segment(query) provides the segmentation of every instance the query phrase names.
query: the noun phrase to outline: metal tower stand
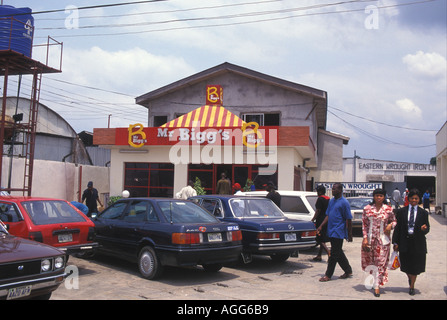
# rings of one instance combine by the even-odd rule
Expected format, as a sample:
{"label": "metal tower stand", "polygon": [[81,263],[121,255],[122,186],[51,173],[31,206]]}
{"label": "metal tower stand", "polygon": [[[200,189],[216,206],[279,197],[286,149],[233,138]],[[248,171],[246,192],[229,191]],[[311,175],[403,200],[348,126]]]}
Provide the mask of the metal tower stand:
{"label": "metal tower stand", "polygon": [[[3,172],[3,160],[5,137],[5,128],[18,125],[14,122],[8,121],[6,115],[6,108],[7,92],[9,76],[14,75],[33,75],[30,102],[29,117],[28,122],[21,122],[20,129],[24,135],[24,158],[25,158],[23,188],[2,188],[8,192],[15,191],[22,191],[24,195],[31,196],[32,187],[33,169],[37,120],[42,73],[57,73],[61,72],[61,57],[60,62],[59,69],[53,68],[48,66],[48,56],[50,41],[55,39],[48,38],[47,46],[47,57],[46,65],[40,62],[32,59],[20,53],[10,50],[0,50],[0,76],[4,77],[3,87],[2,110],[0,120],[0,150],[2,150],[2,157],[0,161],[0,172]],[[0,173],[0,186],[3,186],[2,181],[2,176]],[[62,43],[56,42],[56,44],[62,47]]]}

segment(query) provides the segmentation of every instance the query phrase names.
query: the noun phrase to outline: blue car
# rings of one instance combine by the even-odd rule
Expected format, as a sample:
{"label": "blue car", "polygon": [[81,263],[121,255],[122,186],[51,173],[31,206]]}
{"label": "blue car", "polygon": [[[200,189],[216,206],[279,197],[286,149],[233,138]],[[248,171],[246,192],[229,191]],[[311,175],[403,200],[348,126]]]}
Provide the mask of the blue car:
{"label": "blue car", "polygon": [[316,231],[314,224],[308,221],[293,220],[285,217],[283,213],[271,200],[264,197],[249,197],[214,195],[203,195],[190,198],[222,221],[234,223],[238,224],[242,232],[242,238],[243,248],[242,259],[244,263],[250,263],[253,255],[267,255],[271,256],[272,260],[281,262],[286,260],[291,256],[298,256],[298,250],[310,248],[316,245],[315,237]]}
{"label": "blue car", "polygon": [[119,200],[105,210],[93,219],[97,234],[96,239],[100,245],[98,251],[137,263],[140,272],[143,277],[149,279],[154,279],[160,276],[164,266],[189,266],[202,265],[206,271],[219,271],[224,263],[232,262],[238,259],[242,250],[241,240],[242,236],[238,224],[219,221],[205,210],[190,201],[169,199],[129,198]]}

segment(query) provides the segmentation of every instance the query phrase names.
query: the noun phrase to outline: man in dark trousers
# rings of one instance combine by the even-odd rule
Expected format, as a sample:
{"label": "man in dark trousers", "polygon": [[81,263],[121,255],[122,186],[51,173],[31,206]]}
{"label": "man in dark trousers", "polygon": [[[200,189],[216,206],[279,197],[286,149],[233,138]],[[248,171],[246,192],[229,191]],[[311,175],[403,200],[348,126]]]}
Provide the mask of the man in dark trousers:
{"label": "man in dark trousers", "polygon": [[334,272],[337,262],[345,273],[338,278],[343,279],[352,277],[352,269],[347,258],[342,249],[344,239],[348,239],[348,242],[352,242],[352,217],[348,201],[342,196],[343,187],[341,183],[335,183],[332,188],[332,193],[333,197],[329,202],[326,212],[326,217],[322,224],[317,228],[317,234],[320,233],[322,228],[327,224],[327,236],[329,237],[331,245],[331,255],[328,260],[328,265],[324,276],[318,281],[325,282],[330,280]]}
{"label": "man in dark trousers", "polygon": [[82,202],[86,201],[86,204],[89,210],[88,209],[87,217],[91,217],[92,213],[96,213],[98,212],[97,207],[97,202],[102,206],[103,206],[99,198],[97,189],[93,188],[93,182],[89,181],[87,185],[87,189],[84,190],[82,197]]}

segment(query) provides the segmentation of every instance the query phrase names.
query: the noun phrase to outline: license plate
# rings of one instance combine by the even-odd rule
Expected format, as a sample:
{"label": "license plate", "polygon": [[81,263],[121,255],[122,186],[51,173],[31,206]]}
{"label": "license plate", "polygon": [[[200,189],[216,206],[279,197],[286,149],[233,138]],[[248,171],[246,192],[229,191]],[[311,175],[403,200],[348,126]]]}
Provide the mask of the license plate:
{"label": "license plate", "polygon": [[9,289],[7,297],[8,301],[10,299],[14,299],[24,297],[30,295],[32,288],[31,284],[27,286],[20,287],[16,288],[13,288]]}
{"label": "license plate", "polygon": [[221,233],[208,233],[208,241],[211,242],[217,242],[222,241],[222,237]]}
{"label": "license plate", "polygon": [[72,234],[59,234],[58,237],[58,242],[60,243],[69,242],[73,241],[72,236]]}
{"label": "license plate", "polygon": [[296,233],[285,233],[285,241],[295,241],[297,240],[296,235]]}

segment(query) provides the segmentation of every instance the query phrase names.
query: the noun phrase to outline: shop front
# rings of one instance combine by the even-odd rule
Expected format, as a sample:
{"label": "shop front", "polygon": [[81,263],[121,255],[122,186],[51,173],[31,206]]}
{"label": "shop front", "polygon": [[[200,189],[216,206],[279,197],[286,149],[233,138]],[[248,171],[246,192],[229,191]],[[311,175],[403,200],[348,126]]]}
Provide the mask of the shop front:
{"label": "shop front", "polygon": [[151,197],[171,197],[187,184],[189,180],[196,181],[197,177],[207,194],[216,193],[216,185],[223,172],[232,185],[238,183],[242,188],[253,183],[256,189],[262,189],[264,184],[271,181],[280,189],[293,190],[304,190],[306,183],[306,170],[302,167],[302,163],[315,164],[315,145],[310,137],[309,126],[260,126],[254,122],[245,122],[221,106],[205,105],[158,127],[144,127],[140,124],[134,124],[126,128],[104,128],[94,129],[94,144],[111,149],[110,195],[120,195],[123,190],[128,190],[132,196]]}

